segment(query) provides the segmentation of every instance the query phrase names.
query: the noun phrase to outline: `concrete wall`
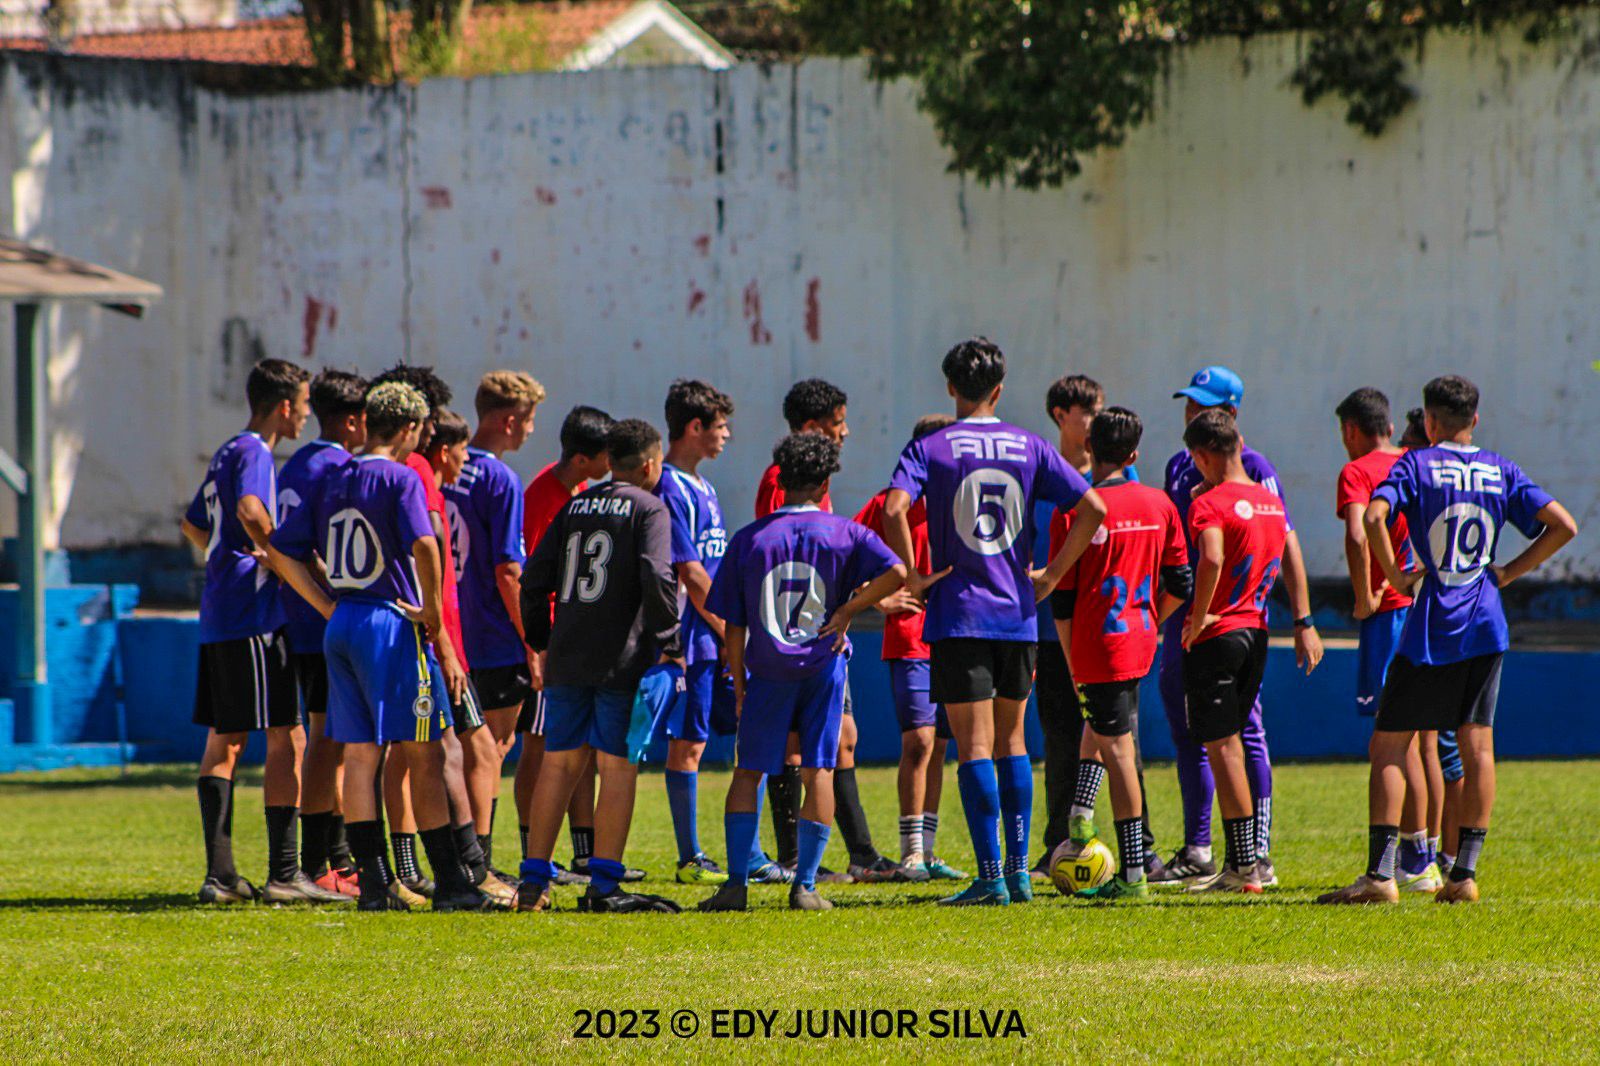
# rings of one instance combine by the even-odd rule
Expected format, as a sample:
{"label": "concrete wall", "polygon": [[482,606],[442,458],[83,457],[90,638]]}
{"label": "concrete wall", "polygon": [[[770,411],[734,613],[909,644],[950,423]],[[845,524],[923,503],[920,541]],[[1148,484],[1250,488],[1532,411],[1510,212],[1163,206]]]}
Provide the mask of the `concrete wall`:
{"label": "concrete wall", "polygon": [[[1286,83],[1299,45],[1292,37],[1207,45],[1181,53],[1163,85],[1157,118],[1063,190],[1031,193],[977,187],[953,177],[909,86],[873,86],[856,62],[507,76],[378,90],[250,97],[206,92],[162,66],[14,57],[0,58],[0,162],[12,176],[0,227],[158,280],[169,296],[142,324],[91,311],[60,315],[55,332],[55,493],[69,547],[175,540],[174,526],[211,449],[240,424],[242,372],[257,354],[373,369],[399,357],[441,365],[468,405],[475,376],[499,365],[531,369],[552,394],[530,446],[512,461],[527,476],[552,455],[561,413],[578,401],[655,417],[671,377],[705,375],[737,397],[734,447],[710,469],[733,516],[748,515],[754,480],[780,430],[779,398],[795,377],[824,374],[850,391],[853,434],[833,496],[851,506],[883,484],[915,416],[946,406],[936,361],[952,340],[981,331],[1001,341],[1013,360],[1005,413],[1044,431],[1043,386],[1067,369],[1090,372],[1146,417],[1149,471],[1176,447],[1181,412],[1170,396],[1199,364],[1225,360],[1246,376],[1246,434],[1280,465],[1317,573],[1343,572],[1331,488],[1341,457],[1330,409],[1354,385],[1379,384],[1406,407],[1435,372],[1464,371],[1485,389],[1483,442],[1506,449],[1585,520],[1595,518],[1600,425],[1590,414],[1600,342],[1600,81],[1573,41],[1529,50],[1513,35],[1431,39],[1417,82],[1421,99],[1379,140],[1360,137],[1333,102],[1308,110]],[[1586,535],[1554,568],[1563,577],[1600,577],[1600,541]]]}

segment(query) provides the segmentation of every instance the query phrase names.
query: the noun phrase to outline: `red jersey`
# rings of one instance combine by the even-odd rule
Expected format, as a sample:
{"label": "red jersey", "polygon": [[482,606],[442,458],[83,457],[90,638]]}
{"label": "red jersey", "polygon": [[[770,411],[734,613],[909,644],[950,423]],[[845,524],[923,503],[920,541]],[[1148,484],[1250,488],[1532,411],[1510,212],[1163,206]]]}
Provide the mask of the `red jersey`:
{"label": "red jersey", "polygon": [[407,457],[406,465],[416,473],[423,482],[426,508],[431,515],[437,515],[442,527],[448,532],[440,540],[441,566],[442,570],[441,613],[443,626],[455,649],[457,658],[463,670],[469,669],[462,632],[456,576],[448,531],[449,527],[442,493],[435,481],[434,471],[426,458],[414,451]]}
{"label": "red jersey", "polygon": [[[1187,553],[1182,523],[1170,498],[1161,490],[1126,480],[1114,480],[1095,486],[1109,513],[1084,553],[1068,572],[1059,587],[1076,591],[1071,638],[1072,675],[1076,682],[1093,684],[1139,679],[1149,672],[1158,643],[1157,602],[1161,590],[1161,568],[1186,565]],[[1070,527],[1071,513],[1058,510],[1051,524],[1051,552],[1054,556]]]}
{"label": "red jersey", "polygon": [[1202,633],[1199,639],[1207,640],[1238,629],[1266,629],[1266,600],[1281,568],[1282,555],[1288,534],[1287,515],[1282,499],[1259,483],[1225,482],[1195,498],[1188,514],[1189,532],[1198,548],[1202,531],[1214,528],[1222,529],[1224,544],[1223,568],[1208,611],[1220,620]]}
{"label": "red jersey", "polygon": [[[1392,467],[1404,452],[1389,454],[1375,450],[1360,458],[1349,462],[1341,469],[1337,485],[1336,514],[1343,520],[1347,508],[1352,504],[1369,505],[1375,488],[1386,480]],[[1403,571],[1409,564],[1408,528],[1405,516],[1392,510],[1389,536],[1397,563]],[[1378,609],[1380,613],[1411,605],[1412,598],[1386,586],[1382,593]],[[1377,588],[1386,578],[1374,555],[1371,559],[1371,587]]]}
{"label": "red jersey", "polygon": [[[930,658],[930,650],[922,635],[925,611],[908,611],[885,615],[882,660],[926,660]],[[924,501],[919,499],[908,512],[916,570],[924,574],[932,572]],[[884,505],[888,489],[871,498],[853,520],[882,537],[884,532]]]}
{"label": "red jersey", "polygon": [[[569,491],[555,472],[556,463],[551,463],[542,469],[527,486],[524,495],[524,544],[527,555],[531,558],[540,540],[561,508],[576,495],[588,487],[585,480]],[[555,598],[553,594],[550,598],[551,617],[553,623]]]}
{"label": "red jersey", "polygon": [[[786,497],[785,493],[778,480],[778,467],[774,462],[763,473],[759,484],[755,501],[755,515],[757,519],[766,517],[784,505]],[[833,513],[831,498],[826,492],[817,505],[821,511]]]}

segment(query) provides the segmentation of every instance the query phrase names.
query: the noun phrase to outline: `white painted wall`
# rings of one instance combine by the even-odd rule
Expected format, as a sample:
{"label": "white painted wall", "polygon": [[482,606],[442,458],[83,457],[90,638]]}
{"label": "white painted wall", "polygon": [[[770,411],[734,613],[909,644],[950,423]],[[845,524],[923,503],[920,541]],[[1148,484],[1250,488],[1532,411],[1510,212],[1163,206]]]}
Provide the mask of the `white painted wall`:
{"label": "white painted wall", "polygon": [[[1157,118],[1063,190],[1029,193],[974,187],[944,173],[945,157],[906,86],[873,86],[856,63],[522,75],[379,90],[248,98],[200,91],[158,66],[1,60],[0,160],[12,176],[4,227],[160,281],[170,294],[143,324],[89,311],[62,317],[57,337],[55,463],[66,545],[168,540],[210,450],[241,423],[240,363],[254,337],[266,354],[373,370],[400,356],[441,365],[467,408],[475,376],[498,365],[529,368],[551,391],[531,444],[513,463],[528,476],[552,455],[561,413],[578,401],[657,418],[671,377],[705,375],[737,397],[734,447],[709,470],[733,515],[748,515],[754,481],[780,431],[779,399],[794,378],[820,373],[850,391],[853,433],[834,498],[852,506],[883,484],[914,418],[946,405],[936,363],[950,342],[979,331],[998,339],[1013,360],[1005,414],[1044,431],[1043,386],[1067,370],[1088,371],[1147,418],[1146,469],[1154,474],[1177,444],[1181,408],[1169,396],[1199,364],[1227,361],[1246,377],[1245,432],[1281,467],[1316,573],[1343,572],[1331,492],[1341,454],[1330,410],[1355,385],[1384,386],[1403,410],[1435,372],[1462,371],[1484,387],[1483,441],[1515,455],[1585,521],[1598,517],[1594,360],[1600,353],[1600,79],[1571,44],[1529,49],[1512,36],[1430,39],[1415,106],[1377,141],[1357,134],[1333,102],[1308,110],[1286,83],[1298,46],[1291,37],[1206,45],[1183,53],[1163,86]],[[1557,572],[1600,577],[1600,542],[1585,535]]]}

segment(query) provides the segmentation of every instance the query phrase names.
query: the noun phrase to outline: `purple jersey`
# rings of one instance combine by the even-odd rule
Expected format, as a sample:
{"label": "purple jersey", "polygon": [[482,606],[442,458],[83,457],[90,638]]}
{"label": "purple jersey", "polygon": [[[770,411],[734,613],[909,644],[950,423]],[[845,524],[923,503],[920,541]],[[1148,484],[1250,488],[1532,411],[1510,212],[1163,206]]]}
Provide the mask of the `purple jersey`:
{"label": "purple jersey", "polygon": [[271,537],[274,547],[291,557],[305,562],[315,551],[323,560],[335,598],[387,603],[401,600],[420,607],[421,595],[411,550],[417,539],[434,536],[422,483],[406,465],[385,457],[366,454],[326,472],[309,500],[293,510]]}
{"label": "purple jersey", "polygon": [[733,537],[708,595],[707,608],[731,625],[747,627],[746,667],[751,675],[773,681],[795,681],[809,676],[834,658],[832,637],[819,638],[818,632],[839,605],[848,600],[855,589],[897,565],[900,561],[874,532],[844,517],[828,514],[811,505],[782,508],[738,531]]}
{"label": "purple jersey", "polygon": [[[295,510],[312,499],[325,473],[351,461],[352,455],[338,442],[317,439],[300,448],[284,465],[278,476],[276,523],[281,527]],[[291,652],[298,654],[322,653],[326,621],[291,588],[284,584],[280,597],[286,619],[285,632]]]}
{"label": "purple jersey", "polygon": [[283,624],[278,580],[251,555],[255,547],[237,515],[239,502],[249,495],[260,500],[270,517],[276,510],[276,478],[271,450],[257,433],[244,431],[229,440],[213,456],[202,484],[184,516],[188,522],[209,535],[205,548],[205,580],[201,598],[199,639],[202,644],[235,640],[273,632]]}
{"label": "purple jersey", "polygon": [[523,524],[523,491],[517,476],[505,463],[486,450],[469,447],[467,461],[455,483],[444,487],[451,544],[458,585],[463,634],[467,657],[475,669],[509,666],[527,661],[527,652],[510,616],[496,580],[496,568],[504,563],[524,563]]}
{"label": "purple jersey", "polygon": [[950,574],[930,588],[923,634],[928,641],[957,638],[1034,642],[1038,637],[1036,605],[1028,570],[1032,567],[1036,502],[1042,500],[1070,510],[1090,487],[1050,444],[1031,433],[992,417],[965,419],[906,446],[889,486],[909,493],[913,501],[925,496],[932,570],[954,567]]}
{"label": "purple jersey", "polygon": [[[729,542],[717,493],[709,481],[686,472],[670,464],[665,464],[655,492],[667,506],[671,519],[672,564],[699,561],[714,580]],[[686,595],[681,602],[681,631],[687,663],[691,665],[717,659],[718,647],[716,635]]]}
{"label": "purple jersey", "polygon": [[1537,537],[1544,528],[1537,515],[1552,499],[1510,460],[1478,447],[1446,443],[1405,453],[1396,462],[1385,481],[1373,492],[1373,500],[1383,499],[1407,519],[1411,547],[1428,572],[1415,591],[1415,601],[1405,623],[1397,653],[1419,664],[1443,665],[1508,649],[1509,633],[1497,583],[1488,568],[1494,561],[1500,531],[1508,521],[1529,538]]}
{"label": "purple jersey", "polygon": [[[1187,537],[1189,508],[1194,499],[1194,491],[1204,480],[1187,450],[1182,450],[1171,457],[1166,467],[1164,488],[1177,509]],[[1263,455],[1246,445],[1241,448],[1241,458],[1246,475],[1282,499],[1285,499],[1275,468]],[[1288,520],[1286,499],[1285,510],[1289,531],[1295,529],[1292,520]],[[1194,558],[1194,545],[1189,543],[1190,557]]]}

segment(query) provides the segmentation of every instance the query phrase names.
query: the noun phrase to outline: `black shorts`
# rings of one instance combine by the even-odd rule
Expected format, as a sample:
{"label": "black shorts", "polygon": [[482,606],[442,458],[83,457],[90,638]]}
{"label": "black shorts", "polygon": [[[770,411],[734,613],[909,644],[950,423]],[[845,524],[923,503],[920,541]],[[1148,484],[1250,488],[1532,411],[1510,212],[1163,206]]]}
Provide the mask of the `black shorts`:
{"label": "black shorts", "polygon": [[199,660],[193,722],[223,734],[243,733],[274,727],[291,727],[301,723],[299,693],[286,639],[276,633],[200,645]]}
{"label": "black shorts", "polygon": [[1380,696],[1375,726],[1376,730],[1398,732],[1435,730],[1448,731],[1469,724],[1492,726],[1495,718],[1504,653],[1494,653],[1444,665],[1417,664],[1397,654],[1392,661]]}
{"label": "black shorts", "polygon": [[451,702],[454,727],[457,734],[463,735],[486,724],[481,705],[472,681],[469,677],[461,700]]}
{"label": "black shorts", "polygon": [[1101,683],[1084,684],[1080,688],[1084,716],[1089,726],[1096,735],[1108,737],[1124,736],[1132,732],[1137,719],[1139,695],[1139,679]]}
{"label": "black shorts", "polygon": [[311,714],[323,715],[327,714],[329,685],[327,659],[322,653],[292,653],[291,657],[303,713],[308,719]]}
{"label": "black shorts", "polygon": [[530,691],[523,702],[515,728],[516,733],[528,734],[542,737],[544,733],[545,708],[543,691]]}
{"label": "black shorts", "polygon": [[493,710],[521,705],[533,691],[528,666],[524,663],[488,668],[474,668],[469,673],[482,707]]}
{"label": "black shorts", "polygon": [[968,638],[949,638],[932,642],[930,662],[930,697],[934,702],[944,704],[977,702],[996,698],[1025,701],[1031,692],[1038,648],[1034,641],[1004,641]]}
{"label": "black shorts", "polygon": [[1202,743],[1218,741],[1241,732],[1258,695],[1264,674],[1268,643],[1267,631],[1262,629],[1240,629],[1194,644],[1183,656],[1183,681],[1189,730],[1194,739]]}

